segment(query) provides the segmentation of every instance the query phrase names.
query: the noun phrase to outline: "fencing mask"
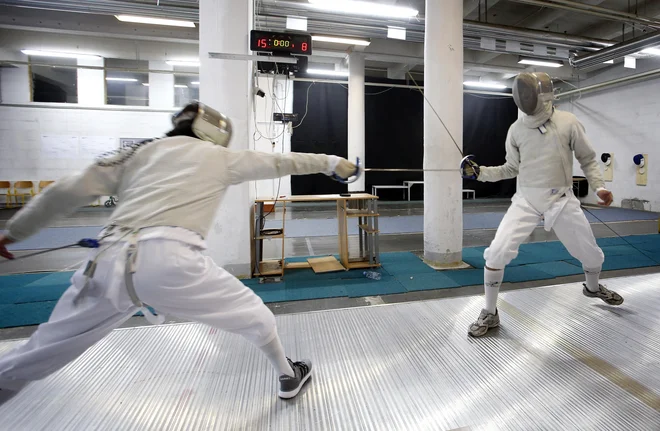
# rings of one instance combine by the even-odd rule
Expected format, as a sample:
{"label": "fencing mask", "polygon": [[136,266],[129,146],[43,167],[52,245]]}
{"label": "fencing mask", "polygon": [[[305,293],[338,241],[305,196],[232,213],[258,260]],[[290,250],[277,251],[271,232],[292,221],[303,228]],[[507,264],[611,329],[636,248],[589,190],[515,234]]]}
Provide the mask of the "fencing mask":
{"label": "fencing mask", "polygon": [[524,113],[531,116],[538,114],[545,109],[545,104],[554,100],[553,86],[551,78],[548,74],[540,72],[523,72],[516,77],[513,84],[513,98],[518,108]]}
{"label": "fencing mask", "polygon": [[192,102],[172,117],[172,122],[175,129],[183,126],[186,122],[190,122],[190,126],[194,135],[202,140],[211,142],[219,146],[227,147],[232,135],[232,129],[231,122],[226,116],[211,108],[199,102]]}

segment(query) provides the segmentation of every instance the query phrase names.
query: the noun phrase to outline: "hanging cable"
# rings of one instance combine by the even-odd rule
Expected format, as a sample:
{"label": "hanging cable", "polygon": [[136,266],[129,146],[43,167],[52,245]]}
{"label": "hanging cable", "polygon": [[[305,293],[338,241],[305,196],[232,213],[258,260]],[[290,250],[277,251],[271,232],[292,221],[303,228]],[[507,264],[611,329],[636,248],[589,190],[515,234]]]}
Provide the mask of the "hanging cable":
{"label": "hanging cable", "polygon": [[306,97],[305,112],[299,124],[295,126],[293,126],[293,129],[300,127],[303,123],[308,113],[309,95],[310,90],[311,88],[315,83],[316,82],[311,82],[306,92]]}
{"label": "hanging cable", "polygon": [[414,84],[418,90],[422,95],[442,125],[445,129],[457,149],[463,158],[464,156],[463,152],[451,133],[440,116],[426,96],[422,89],[417,83],[410,71],[406,71],[412,80]]}

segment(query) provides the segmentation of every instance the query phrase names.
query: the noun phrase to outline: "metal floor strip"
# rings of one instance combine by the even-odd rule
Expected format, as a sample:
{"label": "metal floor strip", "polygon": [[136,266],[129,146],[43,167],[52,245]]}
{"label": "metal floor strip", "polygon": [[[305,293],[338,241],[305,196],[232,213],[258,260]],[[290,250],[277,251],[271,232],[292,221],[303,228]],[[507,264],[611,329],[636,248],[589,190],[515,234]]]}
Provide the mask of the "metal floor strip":
{"label": "metal floor strip", "polygon": [[[507,292],[502,295],[502,327],[495,335],[476,340],[468,338],[465,331],[481,310],[482,297],[468,297],[280,316],[276,317],[284,346],[293,358],[311,358],[314,362],[314,376],[301,395],[290,402],[276,399],[276,375],[260,352],[239,337],[193,323],[116,330],[59,373],[31,385],[0,409],[0,429],[15,430],[348,430],[524,430],[559,429],[658,430],[660,413],[655,403],[660,393],[660,308],[660,273],[606,280],[609,287],[625,296],[623,307],[611,308],[582,296],[580,283]],[[0,353],[22,341],[0,342]]]}

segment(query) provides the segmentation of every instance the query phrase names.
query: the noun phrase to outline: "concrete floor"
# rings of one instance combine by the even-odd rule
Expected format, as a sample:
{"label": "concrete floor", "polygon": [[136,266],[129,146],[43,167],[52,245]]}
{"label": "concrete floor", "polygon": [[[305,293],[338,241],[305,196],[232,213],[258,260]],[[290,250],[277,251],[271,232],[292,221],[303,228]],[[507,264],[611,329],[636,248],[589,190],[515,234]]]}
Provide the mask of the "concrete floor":
{"label": "concrete floor", "polygon": [[[460,288],[363,298],[337,298],[269,304],[275,314],[284,314],[395,303],[471,295],[483,293],[481,285]],[[0,263],[0,274],[49,271],[74,270],[84,261],[87,251],[83,249],[68,249],[23,260]],[[325,237],[294,238],[286,240],[286,257],[333,254],[337,252],[337,236]],[[633,221],[591,225],[596,237],[611,237],[618,235],[650,234],[658,232],[658,221]],[[419,252],[423,249],[423,234],[380,235],[380,252],[406,251]],[[112,212],[104,208],[86,208],[68,217],[57,221],[51,226],[102,226],[107,220]],[[315,218],[320,219],[336,217],[336,206],[332,204],[301,204],[288,206],[287,219]],[[378,205],[381,216],[390,217],[409,215],[423,215],[423,202],[383,202]],[[476,200],[464,202],[464,213],[503,212],[509,207],[509,200]],[[464,230],[463,237],[465,247],[487,246],[495,236],[496,229]],[[581,281],[582,275],[557,279],[504,285],[502,290],[510,290]],[[0,329],[0,339],[10,339],[27,337],[35,330],[36,326]],[[660,267],[607,272],[602,275],[606,278],[660,272]],[[527,242],[557,241],[553,232],[547,232],[542,228],[537,228],[529,238]],[[7,220],[14,214],[15,210],[1,210],[0,215],[0,229],[4,229]],[[123,326],[128,327],[145,325],[144,318],[132,318]],[[351,248],[357,248],[357,238],[350,238]],[[273,242],[270,246],[270,250],[279,250],[281,246]],[[14,253],[18,256],[30,253],[30,250]],[[282,218],[278,213],[268,217]],[[182,322],[174,319],[167,322]]]}

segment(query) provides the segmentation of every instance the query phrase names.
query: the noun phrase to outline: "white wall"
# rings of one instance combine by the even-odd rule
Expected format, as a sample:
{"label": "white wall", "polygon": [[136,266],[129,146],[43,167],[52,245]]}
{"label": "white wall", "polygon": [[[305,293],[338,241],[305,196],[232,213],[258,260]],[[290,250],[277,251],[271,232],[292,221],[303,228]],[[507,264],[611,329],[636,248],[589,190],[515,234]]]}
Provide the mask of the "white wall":
{"label": "white wall", "polygon": [[[604,164],[599,160],[603,152],[614,153],[614,177],[612,182],[607,182],[606,187],[614,193],[614,206],[620,206],[623,199],[640,199],[649,201],[645,208],[654,211],[660,211],[660,190],[655,186],[660,179],[660,152],[657,140],[660,129],[660,100],[656,96],[660,80],[653,79],[647,81],[609,88],[591,93],[587,93],[568,102],[561,103],[558,108],[574,113],[586,128],[587,135],[596,151],[598,160],[602,171]],[[636,186],[636,166],[632,163],[633,156],[639,153],[648,154],[648,186]],[[596,78],[581,82],[582,87],[628,75],[632,71],[624,71],[622,65],[617,65],[607,72],[600,75]],[[649,60],[637,61],[638,67],[634,74],[660,68],[660,62]],[[591,193],[583,200],[594,204],[598,199]],[[574,175],[583,175],[577,160],[574,165]]]}
{"label": "white wall", "polygon": [[[288,127],[284,127],[280,122],[272,122],[273,112],[282,112],[291,113],[293,109],[293,82],[280,75],[276,79],[269,77],[258,77],[258,85],[267,95],[263,98],[255,96],[253,118],[256,122],[254,137],[250,144],[250,148],[258,151],[271,152],[291,152],[291,135]],[[291,196],[291,176],[286,176],[279,180],[270,180],[256,181],[254,185],[257,197],[271,197],[277,194],[279,184],[279,196]],[[300,117],[305,113],[299,113]],[[271,143],[275,141],[275,147]],[[275,98],[271,97],[274,92]]]}
{"label": "white wall", "polygon": [[[148,138],[163,135],[171,126],[170,119],[172,114],[165,112],[152,112],[131,110],[117,111],[98,109],[93,110],[43,107],[9,107],[0,105],[0,180],[16,181],[21,180],[55,180],[63,176],[80,170],[95,157],[87,153],[82,154],[78,145],[60,152],[58,158],[53,158],[42,138],[43,135],[59,137],[81,137],[110,138],[105,140],[115,143],[106,150],[119,147],[119,138]],[[99,153],[104,153],[99,147]]]}

